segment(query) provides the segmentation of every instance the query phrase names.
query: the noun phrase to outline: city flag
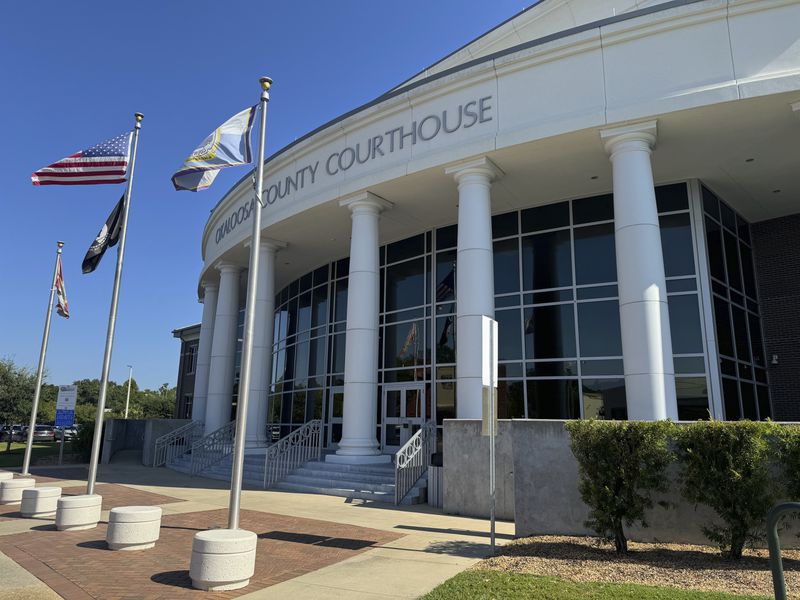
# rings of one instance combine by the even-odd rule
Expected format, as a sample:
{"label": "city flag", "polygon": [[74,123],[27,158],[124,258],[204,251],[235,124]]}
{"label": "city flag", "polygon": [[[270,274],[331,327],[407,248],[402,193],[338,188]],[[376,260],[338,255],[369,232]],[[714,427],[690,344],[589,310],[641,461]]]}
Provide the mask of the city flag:
{"label": "city flag", "polygon": [[111,247],[117,244],[121,230],[122,213],[123,209],[125,196],[123,194],[95,239],[92,243],[85,256],[82,263],[82,273],[87,274],[93,272],[97,267],[106,250]]}
{"label": "city flag", "polygon": [[57,298],[58,300],[56,308],[58,314],[63,317],[69,319],[69,313],[68,304],[62,270],[61,256],[59,254],[57,258],[57,270],[55,286]]}
{"label": "city flag", "polygon": [[183,166],[171,178],[176,190],[200,191],[209,187],[221,168],[246,164],[252,161],[250,134],[258,105],[248,108],[232,117],[211,133],[192,153],[186,160]]}
{"label": "city flag", "polygon": [[33,185],[79,185],[120,183],[125,181],[130,154],[132,132],[129,131],[111,139],[71,155],[33,173],[31,177]]}

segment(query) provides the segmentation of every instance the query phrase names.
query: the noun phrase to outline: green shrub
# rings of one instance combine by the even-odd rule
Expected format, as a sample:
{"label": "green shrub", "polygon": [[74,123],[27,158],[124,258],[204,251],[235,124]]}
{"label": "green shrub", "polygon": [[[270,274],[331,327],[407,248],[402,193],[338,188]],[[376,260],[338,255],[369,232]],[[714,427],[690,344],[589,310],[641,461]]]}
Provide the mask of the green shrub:
{"label": "green shrub", "polygon": [[94,422],[89,422],[82,425],[78,430],[78,434],[71,442],[73,452],[81,454],[82,461],[88,462],[90,458],[95,426]]}
{"label": "green shrub", "polygon": [[645,511],[654,507],[653,493],[667,491],[666,467],[674,460],[668,444],[668,434],[674,427],[670,422],[646,422],[583,420],[567,422],[566,428],[571,437],[571,447],[579,467],[581,497],[590,509],[590,517],[585,524],[606,539],[613,540],[617,552],[627,552],[627,540],[624,529],[637,523],[646,528]]}
{"label": "green shrub", "polygon": [[794,426],[781,426],[780,431],[779,449],[780,455],[783,479],[785,486],[785,491],[789,499],[796,501],[800,500],[800,427]]}
{"label": "green shrub", "polygon": [[777,486],[770,469],[774,451],[771,443],[777,436],[776,426],[770,423],[757,423],[748,421],[728,422],[699,421],[676,429],[677,456],[681,467],[680,476],[684,497],[692,503],[706,505],[715,511],[724,524],[709,523],[701,527],[704,535],[719,546],[721,551],[736,560],[741,558],[744,546],[763,539],[766,513],[776,501],[778,493]]}

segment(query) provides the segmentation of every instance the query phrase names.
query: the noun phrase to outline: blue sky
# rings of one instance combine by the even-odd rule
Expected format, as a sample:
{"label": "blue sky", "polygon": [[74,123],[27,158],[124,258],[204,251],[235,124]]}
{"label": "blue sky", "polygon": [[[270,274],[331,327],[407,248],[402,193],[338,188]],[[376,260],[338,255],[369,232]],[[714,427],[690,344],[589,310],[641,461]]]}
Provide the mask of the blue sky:
{"label": "blue sky", "polygon": [[145,114],[139,145],[111,378],[118,381],[126,380],[128,363],[141,387],[175,383],[179,345],[170,330],[200,321],[201,309],[196,297],[197,278],[201,267],[200,237],[211,208],[246,171],[237,167],[221,172],[211,189],[200,193],[174,192],[169,178],[185,157],[207,134],[230,116],[259,100],[258,76],[269,75],[274,79],[267,130],[267,155],[323,123],[367,102],[523,9],[533,1],[423,0],[372,0],[239,2],[184,1],[128,3],[48,0],[5,4],[0,42],[0,115],[3,135],[0,162],[0,355],[30,368],[36,368],[57,239],[64,240],[64,274],[71,310],[70,321],[54,316],[47,362],[48,382],[59,384],[100,375],[116,253],[113,249],[92,275],[81,275],[80,266],[86,250],[124,190],[124,185],[32,187],[29,179],[32,171],[131,128],[136,110]]}

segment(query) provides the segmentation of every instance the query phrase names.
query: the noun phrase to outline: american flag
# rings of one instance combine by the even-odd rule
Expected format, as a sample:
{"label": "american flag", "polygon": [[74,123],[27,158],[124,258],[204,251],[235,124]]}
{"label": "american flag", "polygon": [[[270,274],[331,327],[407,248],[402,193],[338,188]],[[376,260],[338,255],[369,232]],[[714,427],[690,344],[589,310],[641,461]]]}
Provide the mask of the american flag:
{"label": "american flag", "polygon": [[33,185],[79,185],[120,183],[125,181],[130,152],[132,132],[130,131],[111,139],[71,155],[33,173],[31,177]]}

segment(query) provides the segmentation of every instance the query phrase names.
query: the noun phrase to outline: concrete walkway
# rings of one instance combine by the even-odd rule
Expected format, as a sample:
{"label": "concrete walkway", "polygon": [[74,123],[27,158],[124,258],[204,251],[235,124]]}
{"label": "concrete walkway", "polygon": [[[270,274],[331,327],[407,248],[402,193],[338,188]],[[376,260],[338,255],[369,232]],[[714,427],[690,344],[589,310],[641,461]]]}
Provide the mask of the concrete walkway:
{"label": "concrete walkway", "polygon": [[[242,509],[252,511],[386,531],[400,537],[329,565],[243,595],[239,598],[278,598],[307,599],[417,598],[489,554],[488,521],[447,515],[424,505],[397,509],[393,506],[358,500],[349,501],[343,498],[272,491],[244,490],[242,497]],[[136,490],[178,500],[161,505],[165,516],[215,510],[227,508],[229,494],[226,483],[191,477],[164,469],[153,469],[133,464],[112,464],[101,467],[99,481],[125,486],[134,495]],[[6,556],[0,555],[0,578],[4,583],[3,592],[19,598],[53,597],[47,587]],[[18,518],[0,518],[0,549],[3,545],[2,536],[18,534],[40,526],[42,522]],[[499,544],[509,540],[513,534],[513,523],[500,522],[497,527]],[[46,485],[76,486],[80,479],[60,482],[47,481]],[[69,493],[82,493],[80,489],[71,488]]]}

